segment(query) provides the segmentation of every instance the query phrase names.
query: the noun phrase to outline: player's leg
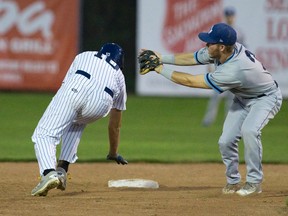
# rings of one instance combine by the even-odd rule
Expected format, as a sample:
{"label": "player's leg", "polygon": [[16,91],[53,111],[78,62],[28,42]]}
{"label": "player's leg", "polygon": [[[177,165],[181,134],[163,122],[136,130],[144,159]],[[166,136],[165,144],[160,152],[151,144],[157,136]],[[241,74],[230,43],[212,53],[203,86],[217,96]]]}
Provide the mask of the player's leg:
{"label": "player's leg", "polygon": [[203,126],[209,126],[215,121],[218,111],[218,109],[221,98],[217,92],[213,92],[213,93],[208,102],[208,104],[205,115],[202,122]]}
{"label": "player's leg", "polygon": [[59,177],[60,183],[57,188],[57,189],[64,190],[66,189],[67,175],[68,170],[69,166],[70,163],[74,163],[77,159],[77,151],[83,131],[86,125],[84,124],[77,124],[73,123],[65,132],[62,137],[62,142],[60,155],[56,170],[62,175]]}
{"label": "player's leg", "polygon": [[[52,148],[56,149],[56,145],[58,145],[66,129],[70,127],[70,126],[77,117],[79,112],[85,104],[88,96],[86,86],[90,83],[85,83],[86,79],[83,81],[79,80],[76,82],[72,79],[64,84],[62,86],[55,95],[44,113],[37,126],[32,136],[32,140],[35,144],[37,158],[39,163],[40,173],[42,175],[44,170],[49,169],[55,168],[56,164],[56,156],[53,155],[56,151],[48,150]],[[47,163],[44,163],[43,159],[47,159]]]}
{"label": "player's leg", "polygon": [[57,167],[62,167],[67,173],[70,162],[71,163],[75,163],[78,158],[77,156],[77,152],[78,146],[80,142],[81,137],[86,125],[84,124],[73,123],[65,132],[62,137],[62,141],[61,150]]}
{"label": "player's leg", "polygon": [[71,101],[67,95],[68,94],[62,94],[63,89],[60,89],[54,97],[44,113],[37,126],[33,134],[32,139],[34,146],[35,152],[38,162],[41,179],[40,183],[32,190],[31,194],[33,195],[46,196],[49,190],[56,187],[60,184],[59,177],[58,173],[55,171],[56,165],[56,147],[60,142],[62,135],[66,128],[70,126],[73,120],[77,115],[76,111],[70,102]]}
{"label": "player's leg", "polygon": [[59,165],[67,171],[68,171],[68,167],[70,163],[74,163],[78,159],[77,155],[77,151],[78,147],[81,137],[86,125],[96,121],[106,116],[109,112],[112,106],[113,102],[112,97],[105,92],[95,89],[96,83],[94,87],[93,85],[89,90],[89,93],[86,94],[89,96],[85,102],[85,105],[80,108],[82,109],[77,112],[77,116],[75,117],[73,122],[67,129],[63,134],[62,138],[62,142],[61,151],[59,159]]}
{"label": "player's leg", "polygon": [[219,140],[219,147],[221,154],[223,162],[226,167],[226,176],[227,184],[225,188],[223,188],[223,193],[233,193],[239,189],[239,184],[241,180],[241,176],[239,172],[239,162],[238,147],[238,143],[241,138],[241,129],[242,123],[247,115],[247,111],[245,110],[237,99],[235,99],[227,115],[224,123],[223,130],[222,134]]}
{"label": "player's leg", "polygon": [[255,193],[261,193],[261,183],[263,179],[262,162],[262,150],[261,135],[261,131],[269,121],[271,119],[275,116],[280,109],[282,103],[282,99],[280,91],[273,95],[272,95],[255,100],[255,102],[252,106],[249,114],[243,125],[243,129],[242,130],[245,149],[245,158],[247,173],[246,178],[246,182],[242,189],[237,192],[240,196],[246,196]]}
{"label": "player's leg", "polygon": [[[246,182],[249,183],[248,187],[252,187],[250,192],[256,192],[260,193],[261,189],[260,185],[263,179],[262,162],[262,151],[261,132],[265,125],[267,125],[270,119],[273,119],[276,114],[279,110],[281,106],[282,100],[280,96],[278,99],[273,96],[269,96],[259,99],[255,100],[255,103],[251,107],[250,111],[245,120],[242,126],[242,135],[244,143],[244,151],[247,173],[246,178]],[[247,191],[244,191],[242,195],[249,195]]]}
{"label": "player's leg", "polygon": [[[32,190],[31,194],[35,196],[46,196],[49,190],[59,186],[60,184],[61,186],[61,177],[65,175],[65,179],[67,177],[66,176],[64,172],[59,172],[59,170],[55,171],[56,163],[56,146],[59,142],[59,138],[51,138],[49,137],[50,135],[47,136],[40,132],[41,131],[36,131],[33,137],[33,140],[35,144],[34,146],[36,155],[38,161],[41,178],[41,179],[40,183]],[[61,136],[61,133],[59,133],[59,136]]]}
{"label": "player's leg", "polygon": [[226,91],[225,94],[225,114],[226,116],[233,102],[234,96],[234,94],[228,91]]}
{"label": "player's leg", "polygon": [[112,97],[103,91],[99,91],[95,90],[88,90],[92,92],[87,99],[84,106],[82,107],[73,123],[65,132],[62,137],[61,153],[59,159],[57,166],[57,170],[61,170],[62,173],[64,173],[63,178],[60,177],[61,183],[57,189],[65,190],[66,186],[66,174],[68,170],[70,163],[75,163],[78,158],[77,153],[78,146],[83,132],[87,124],[91,123],[97,120],[106,116],[109,111],[112,104]]}
{"label": "player's leg", "polygon": [[[44,114],[40,120],[33,134],[32,139],[34,143],[34,147],[36,155],[39,165],[40,174],[42,175],[45,170],[51,169],[55,169],[56,161],[56,147],[60,142],[62,136],[65,129],[70,126],[73,120],[77,115],[76,111],[69,105],[66,100],[59,100],[59,102],[57,98],[52,100],[51,104],[49,105]],[[65,106],[65,110],[58,109]]]}

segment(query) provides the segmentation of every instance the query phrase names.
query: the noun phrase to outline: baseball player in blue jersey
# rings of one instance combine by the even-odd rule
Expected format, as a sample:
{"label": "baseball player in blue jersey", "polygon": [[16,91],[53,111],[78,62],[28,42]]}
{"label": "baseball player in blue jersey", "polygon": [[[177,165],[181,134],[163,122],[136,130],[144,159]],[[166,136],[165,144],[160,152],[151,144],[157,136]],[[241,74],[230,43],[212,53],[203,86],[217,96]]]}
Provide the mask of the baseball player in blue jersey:
{"label": "baseball player in blue jersey", "polygon": [[[199,33],[198,37],[207,44],[205,47],[193,53],[184,53],[168,55],[162,55],[159,53],[147,50],[141,50],[138,58],[140,65],[140,74],[145,74],[151,71],[155,71],[170,80],[178,84],[195,88],[212,89],[219,93],[229,91],[234,94],[234,99],[224,122],[223,131],[218,143],[223,162],[226,167],[226,175],[227,183],[222,192],[225,194],[231,194],[236,193],[243,196],[260,193],[262,192],[261,183],[263,179],[262,160],[262,153],[261,132],[264,127],[277,113],[280,109],[282,102],[282,94],[277,84],[271,75],[252,53],[241,44],[236,42],[237,38],[237,32],[230,26],[223,23],[217,23],[211,27],[210,31]],[[174,71],[162,64],[187,65],[192,65],[207,64],[212,62],[215,64],[215,71],[210,73],[205,74],[193,75],[186,73]],[[238,145],[239,140],[243,138],[246,169],[246,181],[242,186],[241,182],[241,176],[238,168],[239,164]]]}
{"label": "baseball player in blue jersey", "polygon": [[[208,103],[206,112],[202,121],[202,125],[207,127],[213,124],[216,119],[220,103],[223,98],[225,105],[224,110],[225,116],[226,116],[233,101],[234,96],[230,91],[226,91],[221,94],[216,93],[218,92],[213,91]],[[238,42],[245,46],[245,37],[242,31],[235,25],[236,17],[236,9],[233,7],[229,6],[224,9],[224,22],[229,25],[232,26],[237,33],[237,42]],[[207,68],[208,72],[212,72],[214,68],[215,67],[208,63]]]}
{"label": "baseball player in blue jersey", "polygon": [[[33,134],[32,138],[41,176],[41,182],[30,192],[34,196],[46,196],[50,189],[57,188],[65,191],[68,165],[77,161],[77,149],[84,129],[86,125],[106,116],[110,112],[110,117],[108,130],[110,147],[106,160],[114,160],[119,164],[124,165],[128,163],[122,156],[118,154],[118,147],[120,140],[120,131],[122,115],[122,111],[126,109],[126,97],[127,99],[125,80],[122,71],[124,64],[124,51],[120,46],[114,43],[107,43],[102,46],[99,52],[93,51],[84,52],[77,55],[71,65],[63,81],[62,85],[50,103],[39,122]],[[57,165],[56,154],[56,146],[62,141],[60,156]]]}

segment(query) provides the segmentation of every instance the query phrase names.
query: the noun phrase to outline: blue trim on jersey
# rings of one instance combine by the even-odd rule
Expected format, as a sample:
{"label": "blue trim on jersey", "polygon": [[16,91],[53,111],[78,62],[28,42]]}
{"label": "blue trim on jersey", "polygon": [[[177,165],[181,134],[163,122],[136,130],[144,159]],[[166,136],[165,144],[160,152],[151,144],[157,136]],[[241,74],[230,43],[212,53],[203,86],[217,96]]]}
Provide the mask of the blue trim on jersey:
{"label": "blue trim on jersey", "polygon": [[79,74],[84,76],[89,79],[90,79],[91,75],[90,74],[86,72],[81,70],[77,70],[75,74]]}
{"label": "blue trim on jersey", "polygon": [[234,48],[234,51],[232,55],[227,59],[226,60],[223,64],[227,62],[233,58],[235,54],[237,49]]}
{"label": "blue trim on jersey", "polygon": [[219,93],[223,93],[224,91],[222,89],[212,82],[212,80],[210,80],[209,75],[209,74],[208,72],[205,76],[205,80],[208,85],[212,88]]}
{"label": "blue trim on jersey", "polygon": [[197,50],[194,54],[195,59],[198,63],[203,65],[203,63],[201,63],[198,59],[198,52]]}
{"label": "blue trim on jersey", "polygon": [[241,44],[239,51],[236,46],[236,48],[235,48],[237,51],[237,55],[234,57],[236,57],[241,53],[243,46]]}

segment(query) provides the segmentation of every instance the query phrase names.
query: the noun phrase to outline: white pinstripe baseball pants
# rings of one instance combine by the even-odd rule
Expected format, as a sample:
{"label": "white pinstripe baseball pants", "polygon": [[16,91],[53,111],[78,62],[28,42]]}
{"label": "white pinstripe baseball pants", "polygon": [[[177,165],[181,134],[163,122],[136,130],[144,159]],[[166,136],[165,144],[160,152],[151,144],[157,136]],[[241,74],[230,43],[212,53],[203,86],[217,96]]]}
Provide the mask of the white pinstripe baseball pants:
{"label": "white pinstripe baseball pants", "polygon": [[32,140],[34,144],[35,153],[38,161],[40,174],[42,174],[45,169],[55,169],[57,161],[56,158],[56,147],[62,139],[61,153],[60,154],[59,160],[64,160],[73,163],[77,160],[77,150],[83,131],[87,124],[106,116],[109,112],[113,103],[112,97],[104,91],[104,87],[98,84],[93,78],[89,79],[83,76],[76,74],[64,84],[61,87],[53,98],[39,122],[32,136]]}

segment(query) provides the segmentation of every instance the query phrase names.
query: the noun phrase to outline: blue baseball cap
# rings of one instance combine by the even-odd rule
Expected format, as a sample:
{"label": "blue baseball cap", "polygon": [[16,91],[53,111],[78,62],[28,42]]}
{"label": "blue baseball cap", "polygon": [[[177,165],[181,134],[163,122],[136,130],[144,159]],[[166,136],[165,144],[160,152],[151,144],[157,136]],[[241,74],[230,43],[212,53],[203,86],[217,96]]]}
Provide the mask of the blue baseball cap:
{"label": "blue baseball cap", "polygon": [[230,26],[227,24],[223,23],[219,23],[212,26],[209,32],[203,32],[198,34],[199,39],[203,41],[204,42],[214,44],[233,45],[236,43],[237,39],[237,34],[235,30]]}

